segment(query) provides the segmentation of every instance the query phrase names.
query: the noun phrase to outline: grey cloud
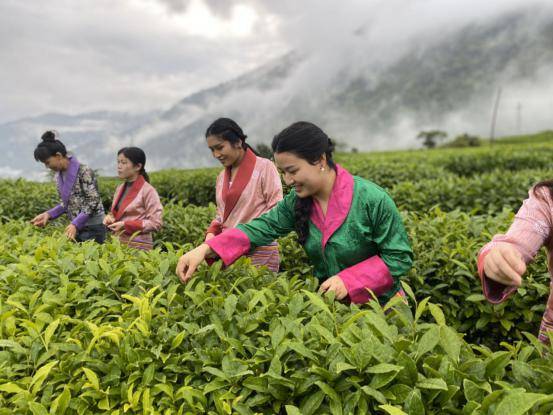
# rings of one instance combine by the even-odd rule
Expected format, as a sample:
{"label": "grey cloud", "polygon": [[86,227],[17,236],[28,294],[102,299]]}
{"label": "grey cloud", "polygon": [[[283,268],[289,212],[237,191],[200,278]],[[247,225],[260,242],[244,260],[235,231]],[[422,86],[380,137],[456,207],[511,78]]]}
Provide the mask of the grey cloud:
{"label": "grey cloud", "polygon": [[[0,101],[0,120],[54,110],[74,113],[97,109],[116,109],[130,111],[166,108],[188,94],[233,78],[287,51],[295,51],[298,63],[292,75],[284,81],[281,88],[266,92],[244,91],[229,95],[220,102],[209,103],[203,111],[231,111],[238,101],[242,110],[261,135],[271,134],[269,116],[297,100],[305,103],[304,115],[309,115],[309,98],[318,99],[331,93],[352,79],[361,78],[369,84],[378,82],[382,70],[409,52],[427,49],[450,33],[468,24],[479,25],[492,18],[534,5],[547,13],[534,13],[535,19],[552,12],[547,0],[493,0],[485,2],[473,0],[380,0],[376,1],[358,0],[343,1],[297,0],[270,1],[246,0],[239,3],[253,7],[262,17],[252,36],[244,39],[229,38],[212,40],[188,36],[164,27],[151,15],[151,21],[130,12],[126,2],[91,1],[75,2],[58,0],[51,2],[11,2],[0,4],[0,61],[10,63],[2,67],[0,75],[6,82],[0,83],[0,95],[8,98]],[[348,115],[330,111],[316,116],[337,131],[352,129],[356,137],[363,137],[363,126],[350,127],[354,122]],[[218,16],[229,17],[236,2],[220,0],[205,0],[205,4]],[[191,0],[154,0],[164,5],[169,14],[185,14]],[[413,128],[413,121],[406,119],[396,126],[398,136]],[[264,31],[265,18],[275,18],[277,33]],[[470,116],[466,114],[452,118],[449,123],[463,125]]]}
{"label": "grey cloud", "polygon": [[177,27],[165,27],[159,16],[140,14],[125,2],[85,1],[79,3],[63,1],[51,2],[10,2],[0,4],[0,60],[4,63],[0,69],[0,94],[3,98],[0,103],[0,122],[19,117],[52,111],[73,113],[101,109],[115,109],[131,111],[165,108],[180,98],[198,90],[232,78],[259,65],[267,54],[259,51],[259,45],[269,36],[257,30],[258,38],[239,39],[233,38],[212,40],[196,36],[188,36]]}

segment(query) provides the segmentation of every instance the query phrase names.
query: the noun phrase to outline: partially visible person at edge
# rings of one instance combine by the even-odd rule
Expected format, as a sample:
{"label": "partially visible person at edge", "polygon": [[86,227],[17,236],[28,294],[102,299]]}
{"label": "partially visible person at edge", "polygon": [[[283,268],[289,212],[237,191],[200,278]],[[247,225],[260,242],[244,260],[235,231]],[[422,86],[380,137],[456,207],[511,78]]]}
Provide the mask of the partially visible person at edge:
{"label": "partially visible person at edge", "polygon": [[47,131],[41,136],[42,140],[34,151],[34,159],[41,162],[49,169],[56,172],[57,189],[61,199],[61,203],[53,208],[36,216],[31,222],[34,226],[45,227],[48,222],[66,213],[71,223],[65,228],[65,235],[70,239],[80,242],[91,240],[101,243],[105,241],[106,231],[103,223],[104,211],[95,175],[92,169],[79,162],[75,156],[68,155],[65,145],[57,139],[57,134],[53,131]]}
{"label": "partially visible person at edge", "polygon": [[397,295],[404,295],[400,285],[400,278],[411,268],[413,257],[409,241],[399,213],[393,201],[383,189],[371,182],[351,174],[332,160],[333,144],[329,137],[317,126],[308,122],[296,122],[274,137],[272,147],[276,163],[283,174],[285,183],[293,188],[289,194],[271,210],[246,224],[241,224],[210,240],[182,256],[179,260],[176,271],[183,284],[191,278],[199,265],[205,258],[218,257],[228,266],[253,247],[259,246],[295,230],[320,282],[319,292],[335,292],[335,299],[364,304],[372,298],[369,289],[382,303]]}
{"label": "partially visible person at edge", "polygon": [[120,241],[132,247],[144,250],[150,250],[154,247],[152,233],[160,230],[162,226],[162,218],[163,208],[157,191],[149,182],[149,177],[145,170],[146,156],[142,149],[135,147],[126,147],[119,150],[117,154],[117,169],[118,175],[124,182],[118,186],[115,192],[111,208],[103,223],[119,237]]}
{"label": "partially visible person at edge", "polygon": [[[216,185],[216,199],[217,211],[216,216],[206,231],[206,241],[242,223],[248,222],[273,208],[283,197],[282,186],[279,174],[275,166],[270,160],[257,156],[246,142],[247,137],[240,126],[230,118],[219,118],[208,127],[205,134],[207,144],[213,155],[223,166],[224,170],[218,175]],[[272,271],[278,271],[280,262],[278,244],[273,240],[269,240],[255,248],[248,256],[254,266],[266,266]]]}
{"label": "partially visible person at edge", "polygon": [[[478,270],[484,294],[488,301],[493,304],[498,304],[503,302],[517,290],[522,285],[522,277],[526,271],[527,264],[532,261],[541,247],[546,246],[548,262],[548,270],[553,279],[553,241],[552,237],[553,223],[553,180],[538,183],[529,192],[529,197],[525,199],[514,220],[506,233],[495,235],[490,242],[481,249],[478,256]],[[553,292],[551,288],[539,331],[538,337],[540,341],[546,344],[550,344],[548,332],[553,332]]]}

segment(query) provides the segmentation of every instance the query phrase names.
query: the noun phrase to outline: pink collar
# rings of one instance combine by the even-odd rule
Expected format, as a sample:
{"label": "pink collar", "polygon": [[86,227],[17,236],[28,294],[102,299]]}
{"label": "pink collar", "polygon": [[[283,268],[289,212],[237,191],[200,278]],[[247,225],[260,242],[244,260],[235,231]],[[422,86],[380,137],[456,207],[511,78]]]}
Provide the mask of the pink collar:
{"label": "pink collar", "polygon": [[222,195],[225,204],[223,216],[223,222],[226,220],[236,205],[244,190],[248,183],[249,183],[256,165],[257,157],[249,147],[239,167],[232,184],[230,184],[231,174],[231,168],[225,168]]}
{"label": "pink collar", "polygon": [[120,220],[123,214],[129,205],[136,197],[146,182],[143,176],[139,175],[137,179],[133,183],[127,193],[118,210],[116,212],[115,208],[119,200],[122,196],[125,188],[125,184],[121,185],[117,196],[114,200],[112,206],[111,211],[113,215],[116,220]]}
{"label": "pink collar", "polygon": [[349,213],[352,204],[354,183],[353,176],[346,170],[339,165],[336,165],[336,178],[328,204],[326,216],[324,215],[318,202],[314,200],[312,212],[310,218],[323,235],[322,240],[322,247],[325,248],[327,242],[336,230],[343,224]]}

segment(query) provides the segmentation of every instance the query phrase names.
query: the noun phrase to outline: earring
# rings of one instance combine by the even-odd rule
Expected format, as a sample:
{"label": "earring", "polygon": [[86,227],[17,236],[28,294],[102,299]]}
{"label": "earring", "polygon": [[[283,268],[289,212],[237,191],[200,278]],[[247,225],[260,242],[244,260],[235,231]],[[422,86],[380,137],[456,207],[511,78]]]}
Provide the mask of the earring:
{"label": "earring", "polygon": [[324,167],[321,166],[320,170],[323,171],[325,170]]}

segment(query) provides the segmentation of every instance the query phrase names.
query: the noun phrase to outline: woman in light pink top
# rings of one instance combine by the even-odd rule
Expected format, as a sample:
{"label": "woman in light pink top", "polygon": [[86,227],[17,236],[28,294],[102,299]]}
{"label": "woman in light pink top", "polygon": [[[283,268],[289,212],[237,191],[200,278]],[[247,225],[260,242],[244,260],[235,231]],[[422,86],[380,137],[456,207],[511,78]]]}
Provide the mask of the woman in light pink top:
{"label": "woman in light pink top", "polygon": [[[553,223],[553,181],[540,183],[530,190],[529,195],[517,213],[514,220],[506,234],[495,235],[492,240],[481,249],[478,258],[478,269],[485,297],[493,304],[498,304],[504,301],[520,287],[522,282],[522,276],[525,272],[527,264],[532,260],[542,246],[546,247],[548,259],[548,269],[553,278],[553,263],[552,259],[553,245],[552,235]],[[553,331],[553,297],[551,290],[539,332],[539,340],[545,343],[550,343],[546,332]]]}
{"label": "woman in light pink top", "polygon": [[117,235],[122,242],[132,247],[144,250],[151,250],[153,246],[152,233],[160,230],[162,223],[162,213],[163,209],[157,192],[154,187],[150,185],[148,176],[145,170],[146,155],[139,147],[125,147],[118,152],[118,175],[125,182],[117,187],[109,214],[104,218],[104,224]]}
{"label": "woman in light pink top", "polygon": [[[206,232],[206,241],[217,235],[242,223],[246,223],[268,211],[272,208],[283,198],[282,185],[277,169],[270,160],[257,156],[245,141],[247,137],[237,123],[228,118],[219,118],[210,125],[206,131],[207,144],[213,155],[225,168],[218,176],[216,186],[216,196],[217,212],[216,217],[212,222]],[[254,266],[266,266],[273,271],[278,271],[280,262],[277,242],[273,241],[271,244],[257,247],[249,256]]]}

